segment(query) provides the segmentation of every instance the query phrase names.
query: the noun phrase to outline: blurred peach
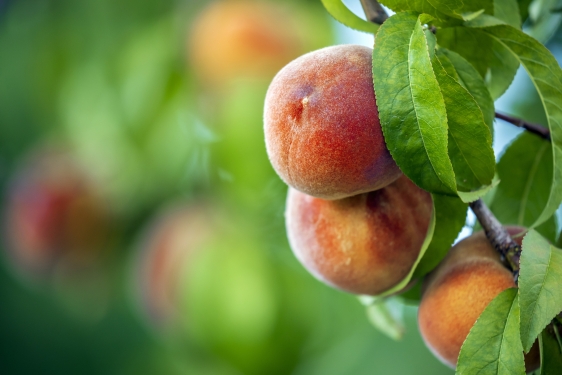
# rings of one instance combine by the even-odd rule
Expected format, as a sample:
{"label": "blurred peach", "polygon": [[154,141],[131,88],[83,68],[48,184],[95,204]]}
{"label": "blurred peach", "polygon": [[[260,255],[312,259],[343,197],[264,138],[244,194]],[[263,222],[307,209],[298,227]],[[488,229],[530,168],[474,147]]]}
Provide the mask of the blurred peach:
{"label": "blurred peach", "polygon": [[191,255],[204,244],[213,231],[213,215],[206,205],[195,205],[177,204],[166,208],[157,215],[143,232],[139,245],[138,263],[136,272],[143,308],[148,314],[151,321],[164,325],[177,318],[179,281],[186,262]]}
{"label": "blurred peach", "polygon": [[194,70],[203,83],[215,87],[223,86],[233,80],[241,77],[270,78],[283,66],[304,52],[302,36],[298,31],[298,24],[296,10],[286,5],[267,1],[249,0],[220,0],[213,2],[199,14],[189,31],[188,42],[188,54]]}
{"label": "blurred peach", "polygon": [[95,186],[85,170],[64,149],[52,148],[38,149],[28,157],[16,172],[6,197],[5,225],[8,251],[16,266],[32,277],[48,275],[63,263],[69,268],[88,266],[95,262],[107,248],[110,221],[109,208],[98,194]]}

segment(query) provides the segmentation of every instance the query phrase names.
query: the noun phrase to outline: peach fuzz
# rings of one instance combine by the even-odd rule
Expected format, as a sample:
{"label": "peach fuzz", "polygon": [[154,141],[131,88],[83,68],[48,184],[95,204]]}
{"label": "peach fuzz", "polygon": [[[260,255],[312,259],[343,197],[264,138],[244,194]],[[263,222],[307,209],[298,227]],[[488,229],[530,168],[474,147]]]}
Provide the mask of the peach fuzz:
{"label": "peach fuzz", "polygon": [[353,45],[339,45],[322,49],[306,54],[291,62],[276,75],[269,88],[265,99],[264,124],[266,147],[272,165],[281,178],[290,186],[309,195],[325,199],[339,199],[379,189],[396,180],[402,174],[386,147],[378,115],[372,77],[372,48]]}
{"label": "peach fuzz", "polygon": [[[418,314],[419,329],[425,342],[432,352],[444,363],[452,368],[456,367],[458,357],[463,343],[472,327],[487,305],[499,294],[507,288],[516,287],[512,273],[501,262],[499,253],[493,249],[482,230],[466,238],[455,245],[440,264],[428,277],[424,282],[423,293]],[[527,372],[537,367],[539,363],[538,355],[535,347],[526,357]],[[527,229],[520,227],[507,227],[508,232],[513,236],[522,234]],[[523,236],[518,236],[513,238],[520,244]]]}
{"label": "peach fuzz", "polygon": [[432,200],[430,194],[419,188],[406,177],[402,176],[398,180],[382,189],[339,200],[328,201],[310,196],[293,189],[289,190],[286,212],[286,224],[289,241],[294,253],[307,270],[320,280],[332,286],[351,293],[369,295],[378,295],[395,286],[407,276],[418,257],[429,226],[432,214]]}

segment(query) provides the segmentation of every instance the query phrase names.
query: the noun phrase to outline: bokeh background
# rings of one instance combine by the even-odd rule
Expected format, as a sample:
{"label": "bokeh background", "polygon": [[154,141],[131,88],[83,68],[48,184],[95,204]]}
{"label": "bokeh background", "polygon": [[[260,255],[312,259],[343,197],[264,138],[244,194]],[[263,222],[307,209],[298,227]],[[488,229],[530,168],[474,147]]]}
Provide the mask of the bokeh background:
{"label": "bokeh background", "polygon": [[[0,0],[0,266],[0,374],[402,374],[453,374],[426,349],[417,331],[415,306],[397,306],[405,321],[405,335],[395,342],[372,327],[358,298],[331,289],[314,280],[296,261],[286,241],[283,216],[286,187],[273,172],[265,152],[262,128],[263,99],[269,82],[280,67],[306,52],[337,43],[357,43],[372,46],[373,38],[336,24],[322,8],[320,0],[269,1],[263,0],[166,0],[141,2],[129,0]],[[544,121],[540,101],[522,71],[508,92],[497,104],[500,110],[538,122]],[[557,31],[560,17],[554,15],[534,29],[559,57],[562,39]],[[519,130],[498,122],[495,136],[497,156]],[[359,1],[345,1],[360,15]],[[462,235],[470,233],[471,217]]]}

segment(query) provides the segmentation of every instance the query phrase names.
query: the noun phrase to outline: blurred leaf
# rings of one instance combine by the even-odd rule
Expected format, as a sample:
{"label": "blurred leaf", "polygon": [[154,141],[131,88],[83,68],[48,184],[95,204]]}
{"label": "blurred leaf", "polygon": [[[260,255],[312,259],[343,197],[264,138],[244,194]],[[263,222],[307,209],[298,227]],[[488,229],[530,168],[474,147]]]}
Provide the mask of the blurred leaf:
{"label": "blurred leaf", "polygon": [[396,298],[378,298],[367,305],[366,309],[368,318],[371,324],[378,330],[387,336],[394,340],[400,340],[404,336],[405,330],[405,326],[403,314],[403,305]]}
{"label": "blurred leaf", "polygon": [[550,243],[534,230],[530,230],[523,240],[520,264],[519,290],[521,313],[521,340],[526,353],[528,352],[542,330],[562,309],[562,294],[560,290],[560,281],[562,277],[562,251],[549,244]]}
{"label": "blurred leaf", "polygon": [[[539,216],[548,199],[549,184],[552,179],[552,150],[549,142],[527,132],[523,132],[512,144],[507,147],[498,164],[498,174],[501,181],[491,203],[490,207],[498,219],[504,224],[510,224],[528,227],[532,225]],[[553,216],[536,230],[554,242],[556,236],[556,225]]]}
{"label": "blurred leaf", "polygon": [[414,277],[421,277],[433,270],[445,256],[465,224],[468,205],[456,197],[432,194],[436,219],[435,228],[432,240],[424,256],[421,260],[414,273]]}
{"label": "blurred leaf", "polygon": [[470,93],[474,98],[478,104],[482,112],[485,122],[489,128],[492,135],[493,133],[493,124],[495,116],[495,112],[494,103],[484,81],[475,68],[470,63],[457,53],[444,48],[439,48],[437,53],[441,61],[441,56],[446,56],[455,68],[459,81]]}
{"label": "blurred leaf", "polygon": [[487,306],[478,319],[461,347],[457,367],[456,374],[463,375],[477,374],[482,375],[501,375],[525,374],[524,360],[519,331],[519,321],[520,315],[517,292],[516,288],[510,288],[501,293]]}
{"label": "blurred leaf", "polygon": [[471,192],[490,185],[495,172],[495,159],[491,141],[491,134],[484,120],[480,107],[470,93],[452,77],[447,74],[437,56],[432,61],[433,68],[445,103],[449,130],[448,135],[448,142],[449,154],[453,167],[456,179],[457,188],[465,192]]}
{"label": "blurred leaf", "polygon": [[427,41],[419,17],[411,12],[394,14],[381,27],[376,37],[377,41],[373,53],[373,69],[375,89],[377,96],[380,119],[386,143],[393,157],[404,173],[420,187],[433,193],[454,194],[456,190],[455,176],[447,150],[447,115],[444,101],[431,65]]}
{"label": "blurred leaf", "polygon": [[518,0],[518,4],[521,18],[522,22],[525,22],[527,19],[529,15],[529,7],[531,3],[534,0]]}
{"label": "blurred leaf", "polygon": [[542,43],[545,44],[555,35],[556,31],[559,27],[562,20],[562,14],[554,11],[555,8],[561,4],[560,0],[534,0],[529,7],[529,23],[524,31]]}
{"label": "blurred leaf", "polygon": [[555,334],[555,333],[547,328],[543,331],[539,337],[539,341],[541,364],[541,375],[559,375],[562,368],[562,346]]}
{"label": "blurred leaf", "polygon": [[322,0],[323,5],[333,18],[339,22],[353,29],[373,34],[375,34],[379,28],[379,25],[365,20],[359,17],[349,10],[342,0]]}

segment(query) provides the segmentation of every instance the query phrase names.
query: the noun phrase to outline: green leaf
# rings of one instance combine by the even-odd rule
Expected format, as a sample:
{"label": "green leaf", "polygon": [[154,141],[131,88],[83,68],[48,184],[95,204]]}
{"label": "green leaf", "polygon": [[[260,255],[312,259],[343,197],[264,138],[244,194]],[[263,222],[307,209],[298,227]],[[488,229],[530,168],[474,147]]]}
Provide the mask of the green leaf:
{"label": "green leaf", "polygon": [[475,12],[484,9],[485,12],[489,14],[493,14],[493,0],[474,0],[470,1],[456,0],[429,0],[436,8],[447,14],[451,16],[462,16],[463,13]]}
{"label": "green leaf", "polygon": [[434,208],[436,219],[434,234],[430,244],[414,273],[414,277],[421,277],[433,270],[445,256],[465,224],[468,205],[456,197],[433,194],[432,196],[434,204]]}
{"label": "green leaf", "polygon": [[539,334],[544,328],[562,309],[562,294],[560,290],[560,281],[562,277],[562,251],[549,244],[536,230],[530,230],[523,240],[520,264],[519,290],[521,313],[521,339],[524,348],[527,353]]}
{"label": "green leaf", "polygon": [[520,315],[517,292],[517,288],[511,288],[502,292],[487,306],[471,329],[461,348],[458,361],[456,374],[463,375],[502,375],[525,374],[523,351],[520,339],[519,324]]}
{"label": "green leaf", "polygon": [[482,112],[484,119],[490,130],[490,134],[493,134],[493,125],[495,117],[495,109],[493,100],[486,86],[484,81],[475,68],[466,60],[460,55],[454,52],[444,48],[438,48],[438,56],[442,62],[442,56],[447,57],[454,67],[455,69],[460,83],[467,89],[477,102]]}
{"label": "green leaf", "polygon": [[456,183],[452,165],[448,156],[447,135],[447,115],[444,101],[436,78],[432,68],[426,37],[418,16],[409,12],[396,14],[388,19],[378,31],[373,52],[373,70],[375,91],[377,96],[380,120],[386,143],[394,159],[404,173],[420,187],[431,192],[451,195],[456,193]]}
{"label": "green leaf", "polygon": [[414,305],[418,306],[420,302],[421,298],[422,282],[421,280],[417,280],[413,286],[404,292],[400,293],[398,296],[403,302],[405,304],[410,305]]}
{"label": "green leaf", "polygon": [[[440,61],[442,66],[445,70],[448,75],[452,77],[460,84],[466,89],[464,82],[462,82],[454,65],[447,55],[443,52],[446,49],[440,48],[436,51],[439,61]],[[432,62],[433,60],[433,55],[432,57]]]}
{"label": "green leaf", "polygon": [[553,179],[551,184],[549,198],[541,214],[532,226],[536,226],[546,221],[556,210],[562,201],[562,190],[560,186],[562,179],[562,70],[550,52],[541,44],[521,31],[509,26],[505,25],[486,28],[482,29],[493,38],[497,43],[502,45],[516,57],[527,71],[541,98],[547,118],[552,140],[553,158]]}
{"label": "green leaf", "polygon": [[554,332],[546,328],[539,337],[539,342],[541,362],[541,375],[559,375],[562,368],[562,348]]}
{"label": "green leaf", "polygon": [[375,34],[379,28],[379,25],[365,20],[361,18],[348,9],[346,5],[340,0],[321,0],[325,8],[333,18],[344,25],[356,30],[368,33]]}
{"label": "green leaf", "polygon": [[489,129],[485,123],[482,113],[476,101],[464,87],[452,77],[447,74],[437,56],[432,61],[433,66],[445,104],[449,129],[448,136],[448,143],[449,153],[456,178],[457,188],[465,192],[475,191],[491,184],[495,171],[495,156],[492,148],[491,135]]}
{"label": "green leaf", "polygon": [[[552,150],[549,142],[531,133],[523,132],[514,142],[507,147],[497,166],[497,172],[501,181],[491,203],[490,208],[502,224],[510,224],[530,227],[537,219],[546,205],[550,189],[549,185],[552,180]],[[553,216],[537,230],[553,242],[556,237],[556,225]]]}
{"label": "green leaf", "polygon": [[518,0],[519,9],[522,22],[525,22],[527,19],[529,15],[529,6],[533,0]]}
{"label": "green leaf", "polygon": [[411,11],[428,14],[434,17],[439,20],[444,21],[453,21],[454,24],[462,24],[462,17],[459,15],[455,15],[456,21],[450,19],[451,17],[435,6],[431,2],[427,0],[381,0],[380,3],[386,6],[391,9],[396,13],[400,12]]}
{"label": "green leaf", "polygon": [[521,19],[517,0],[494,0],[493,4],[494,8],[494,16],[499,19],[516,28],[521,28]]}
{"label": "green leaf", "polygon": [[394,340],[399,340],[404,336],[405,330],[405,326],[403,314],[404,305],[394,297],[388,298],[374,298],[367,306],[367,315],[370,322],[375,328],[387,336]]}
{"label": "green leaf", "polygon": [[485,81],[490,94],[494,100],[500,97],[507,89],[510,85],[519,67],[519,61],[504,45],[498,42],[480,29],[463,27],[448,27],[440,30],[437,34],[438,44],[443,47],[456,52],[467,60],[478,72]]}
{"label": "green leaf", "polygon": [[498,185],[500,181],[496,174],[493,179],[491,184],[477,190],[469,192],[464,192],[458,191],[458,195],[464,203],[468,203],[472,202],[480,198],[486,196],[490,192]]}

